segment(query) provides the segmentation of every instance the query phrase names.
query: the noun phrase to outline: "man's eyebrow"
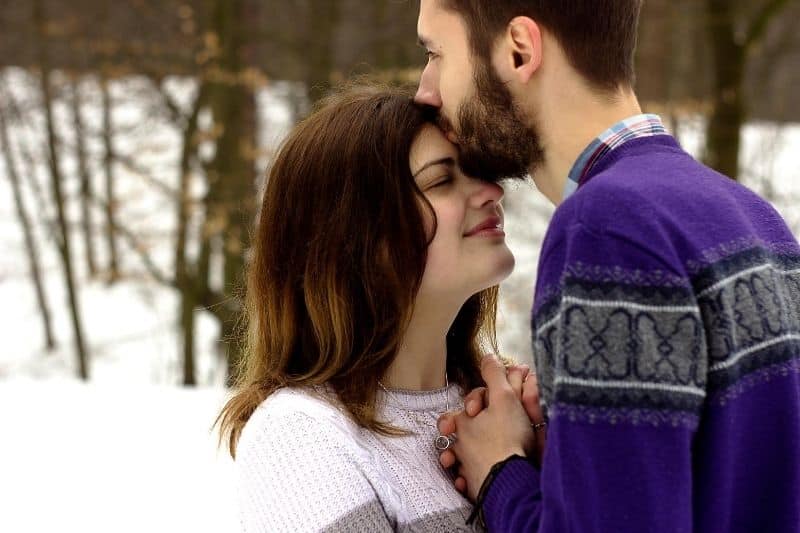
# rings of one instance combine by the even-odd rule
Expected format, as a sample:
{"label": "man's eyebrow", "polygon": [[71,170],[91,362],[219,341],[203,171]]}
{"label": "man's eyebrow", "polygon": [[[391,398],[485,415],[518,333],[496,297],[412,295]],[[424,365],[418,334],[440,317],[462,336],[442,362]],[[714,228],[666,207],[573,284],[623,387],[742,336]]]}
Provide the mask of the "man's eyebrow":
{"label": "man's eyebrow", "polygon": [[434,166],[441,165],[446,165],[449,167],[455,166],[455,159],[452,157],[446,157],[431,161],[422,166],[413,176],[415,178],[419,176],[422,172]]}

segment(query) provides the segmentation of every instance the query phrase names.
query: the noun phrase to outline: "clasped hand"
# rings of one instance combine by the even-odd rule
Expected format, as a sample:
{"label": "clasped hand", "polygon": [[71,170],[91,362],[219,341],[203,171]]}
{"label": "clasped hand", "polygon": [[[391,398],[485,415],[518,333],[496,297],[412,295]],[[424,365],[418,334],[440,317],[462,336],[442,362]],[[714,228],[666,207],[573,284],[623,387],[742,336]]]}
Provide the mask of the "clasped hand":
{"label": "clasped hand", "polygon": [[495,356],[485,356],[481,364],[481,373],[486,385],[470,392],[464,399],[464,410],[456,413],[445,413],[439,418],[438,427],[442,435],[457,434],[457,438],[451,447],[441,453],[439,460],[445,469],[455,468],[458,473],[455,483],[455,488],[474,501],[483,482],[493,465],[515,454],[532,458],[536,464],[540,465],[545,443],[545,428],[534,430],[533,426],[544,421],[539,401],[538,386],[535,374],[525,365],[517,365],[506,368]]}

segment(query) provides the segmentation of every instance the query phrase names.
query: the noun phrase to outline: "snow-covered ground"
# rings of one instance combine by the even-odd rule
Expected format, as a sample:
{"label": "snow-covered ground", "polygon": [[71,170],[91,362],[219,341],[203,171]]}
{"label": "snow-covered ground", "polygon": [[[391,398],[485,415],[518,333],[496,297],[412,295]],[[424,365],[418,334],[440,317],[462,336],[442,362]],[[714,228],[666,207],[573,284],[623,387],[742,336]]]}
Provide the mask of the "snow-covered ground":
{"label": "snow-covered ground", "polygon": [[155,386],[135,381],[129,384],[97,381],[87,386],[70,379],[36,380],[17,376],[0,381],[0,422],[3,426],[0,457],[0,530],[7,533],[39,532],[236,532],[235,508],[231,462],[217,447],[209,428],[225,394],[219,389],[188,390],[176,387]]}
{"label": "snow-covered ground", "polygon": [[[181,373],[174,317],[178,303],[175,292],[148,280],[136,254],[123,244],[123,266],[130,276],[109,289],[103,281],[89,281],[81,260],[76,260],[85,330],[92,356],[90,384],[77,383],[65,293],[57,256],[43,221],[54,216],[48,196],[43,204],[26,188],[26,203],[35,220],[58,347],[53,353],[46,353],[33,288],[29,280],[21,230],[17,221],[6,169],[0,160],[0,302],[0,317],[5,345],[0,354],[0,531],[13,533],[55,531],[230,531],[235,529],[230,461],[222,450],[218,452],[211,426],[226,396],[222,384],[224,367],[216,352],[217,323],[204,312],[198,312],[198,389],[178,388]],[[131,169],[116,164],[121,223],[146,237],[143,241],[157,266],[168,272],[171,255],[170,229],[175,221],[171,202],[153,183],[176,187],[179,133],[159,111],[157,94],[147,80],[134,78],[112,83],[116,150],[133,158],[154,180],[146,182]],[[553,208],[529,185],[513,185],[506,192],[508,242],[517,256],[517,270],[501,288],[500,351],[526,361],[530,358],[528,319],[539,246]],[[795,156],[800,147],[800,125],[752,124],[744,130],[743,183],[770,197],[796,232],[800,234],[800,202],[785,199],[800,197],[800,167]],[[14,126],[14,150],[19,154],[20,140],[42,161],[42,117],[31,109],[38,109],[35,81],[19,69],[8,69],[0,73],[26,114],[25,122]],[[289,85],[275,84],[260,92],[260,142],[265,158],[290,126],[291,115],[286,104]],[[55,108],[70,196],[77,194],[70,111],[61,103]],[[87,98],[82,110],[88,126],[97,132],[101,123],[98,87],[91,79],[80,84]],[[702,119],[682,120],[677,133],[682,143],[696,155],[702,145]],[[194,90],[192,82],[178,79],[167,82],[165,90],[186,107]],[[102,147],[96,137],[90,142],[91,168],[99,188]],[[48,192],[43,166],[39,166],[35,177]],[[80,239],[74,239],[73,257],[83,257]],[[101,262],[105,245],[98,239]]]}

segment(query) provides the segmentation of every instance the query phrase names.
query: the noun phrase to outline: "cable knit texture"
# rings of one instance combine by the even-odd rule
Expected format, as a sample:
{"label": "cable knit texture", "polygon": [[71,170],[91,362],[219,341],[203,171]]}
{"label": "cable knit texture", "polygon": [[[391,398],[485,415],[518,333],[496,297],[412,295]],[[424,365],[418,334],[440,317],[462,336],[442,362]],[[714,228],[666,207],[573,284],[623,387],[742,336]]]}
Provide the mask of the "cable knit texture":
{"label": "cable knit texture", "polygon": [[238,447],[236,465],[241,527],[246,532],[364,531],[372,533],[392,531],[415,532],[448,532],[477,530],[464,524],[472,506],[453,487],[452,477],[439,466],[433,442],[438,433],[435,426],[438,416],[445,411],[448,401],[451,409],[462,408],[462,391],[453,384],[448,389],[420,392],[393,390],[388,394],[378,392],[379,419],[413,433],[407,436],[392,437],[379,435],[359,427],[344,413],[331,392],[320,389],[283,389],[273,394],[258,407],[245,427]]}

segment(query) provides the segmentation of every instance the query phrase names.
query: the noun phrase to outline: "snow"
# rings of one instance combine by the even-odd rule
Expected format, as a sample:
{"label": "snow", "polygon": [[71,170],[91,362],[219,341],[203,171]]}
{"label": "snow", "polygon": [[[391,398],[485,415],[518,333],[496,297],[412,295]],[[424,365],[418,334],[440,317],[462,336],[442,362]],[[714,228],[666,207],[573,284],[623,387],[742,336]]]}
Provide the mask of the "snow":
{"label": "snow", "polygon": [[[92,355],[90,384],[77,382],[66,293],[50,231],[41,219],[53,221],[49,195],[44,206],[26,185],[25,202],[34,221],[58,349],[46,352],[35,294],[27,274],[28,265],[4,164],[0,161],[0,239],[4,251],[0,259],[0,317],[7,348],[0,352],[0,422],[4,426],[0,455],[0,531],[14,533],[57,531],[105,532],[110,531],[236,531],[231,459],[218,446],[211,427],[227,395],[222,385],[225,369],[217,352],[218,324],[208,313],[197,311],[197,375],[200,388],[180,388],[181,368],[175,324],[178,301],[176,292],[148,280],[139,257],[121,240],[121,262],[129,276],[111,287],[102,279],[89,281],[82,259],[84,252],[76,231],[73,245],[85,335]],[[154,100],[145,80],[134,78],[111,83],[114,105],[115,149],[134,158],[151,174],[152,182],[144,182],[135,171],[116,164],[115,186],[122,201],[119,215],[122,224],[147,237],[139,244],[149,250],[158,268],[167,273],[171,260],[169,232],[175,221],[169,198],[151,183],[176,187],[179,133],[153,111]],[[95,134],[101,126],[98,86],[89,78],[80,85],[87,96],[82,111],[88,129],[94,133],[89,144],[95,187],[102,186],[99,158],[103,148]],[[65,188],[67,196],[77,195],[70,114],[62,104],[55,109],[58,132],[64,142],[62,169],[72,185]],[[25,123],[14,125],[14,148],[19,160],[20,138],[38,160],[42,160],[42,114],[27,111]],[[34,80],[19,69],[8,69],[1,73],[21,108],[36,109]],[[183,105],[188,105],[194,88],[187,80],[168,80],[166,89]],[[36,177],[47,194],[46,169],[38,167]],[[104,242],[96,239],[99,263],[106,264]],[[95,211],[94,222],[99,228],[102,213]]]}
{"label": "snow", "polygon": [[17,377],[0,383],[0,417],[4,428],[0,467],[2,478],[0,485],[0,531],[15,533],[59,531],[74,532],[99,532],[236,531],[231,461],[216,446],[210,427],[225,395],[220,389],[188,389],[151,385],[95,382],[88,386],[69,379],[37,380]]}
{"label": "snow", "polygon": [[[48,196],[43,206],[26,185],[25,202],[34,220],[58,347],[51,354],[45,350],[40,319],[5,167],[0,157],[0,302],[0,318],[7,347],[0,353],[0,423],[4,427],[0,448],[0,531],[14,533],[53,531],[235,531],[231,459],[217,448],[211,426],[224,401],[224,364],[217,351],[218,324],[208,313],[198,310],[197,371],[199,388],[180,388],[181,366],[176,326],[177,293],[150,280],[141,262],[128,243],[121,242],[121,259],[128,277],[110,288],[102,279],[90,281],[84,268],[82,242],[77,238],[73,241],[84,329],[91,352],[91,383],[77,382],[65,290],[49,229],[42,222],[55,216]],[[111,83],[114,106],[115,148],[131,157],[149,173],[150,182],[122,164],[115,165],[121,224],[146,237],[138,245],[148,249],[159,269],[169,272],[175,211],[168,196],[158,187],[176,188],[180,134],[159,109],[157,88],[143,78],[129,78]],[[530,362],[528,319],[540,243],[553,208],[529,184],[508,185],[506,195],[508,241],[517,258],[517,269],[501,288],[500,330],[501,352]],[[800,227],[800,173],[795,157],[800,145],[800,125],[749,124],[744,130],[743,183],[770,197],[798,235]],[[271,152],[291,125],[290,84],[275,83],[259,92],[259,168],[264,169]],[[20,141],[42,162],[43,118],[39,112],[34,79],[18,68],[0,72],[19,105],[26,109],[26,121],[14,126],[14,152],[20,155]],[[101,144],[95,134],[102,125],[98,83],[88,77],[79,85],[86,96],[82,110],[86,125],[93,134],[89,147],[96,188],[101,186]],[[57,130],[65,145],[61,150],[69,197],[77,194],[70,111],[62,102],[56,106]],[[684,117],[677,132],[683,145],[696,155],[702,145],[703,121],[697,117]],[[191,80],[173,78],[165,81],[162,87],[186,110],[196,89]],[[45,167],[38,167],[36,178],[48,194]],[[101,264],[105,264],[105,244],[99,237],[96,243]],[[200,197],[203,184],[195,182],[191,193]],[[93,222],[99,227],[103,220],[98,209]]]}

